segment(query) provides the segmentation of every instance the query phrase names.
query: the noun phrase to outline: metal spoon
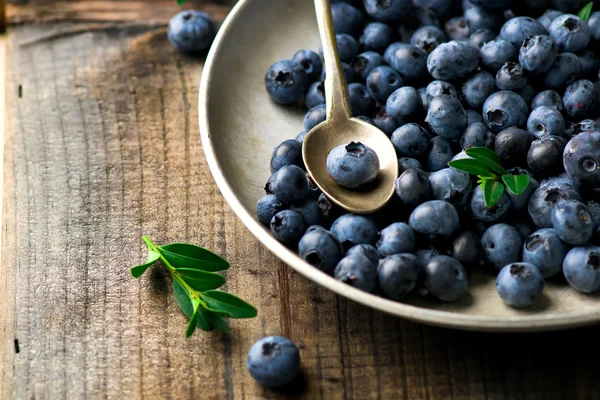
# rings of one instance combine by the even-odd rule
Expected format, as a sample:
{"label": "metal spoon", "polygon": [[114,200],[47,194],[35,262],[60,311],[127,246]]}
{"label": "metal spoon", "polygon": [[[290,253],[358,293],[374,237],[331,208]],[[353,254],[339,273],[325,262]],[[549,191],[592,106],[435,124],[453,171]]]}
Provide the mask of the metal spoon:
{"label": "metal spoon", "polygon": [[[338,54],[329,0],[315,0],[315,8],[322,42],[326,72],[325,88],[327,111],[327,120],[316,126],[305,136],[302,149],[304,162],[310,176],[323,193],[332,201],[352,213],[363,214],[374,212],[383,207],[392,197],[398,175],[398,159],[393,145],[388,137],[376,127],[366,122],[352,117],[349,105],[348,91],[343,76]],[[326,166],[326,162],[329,152],[338,145],[352,142],[360,142],[374,150],[378,156],[380,163],[380,168],[377,180],[362,190],[350,190],[339,185],[329,176]]]}

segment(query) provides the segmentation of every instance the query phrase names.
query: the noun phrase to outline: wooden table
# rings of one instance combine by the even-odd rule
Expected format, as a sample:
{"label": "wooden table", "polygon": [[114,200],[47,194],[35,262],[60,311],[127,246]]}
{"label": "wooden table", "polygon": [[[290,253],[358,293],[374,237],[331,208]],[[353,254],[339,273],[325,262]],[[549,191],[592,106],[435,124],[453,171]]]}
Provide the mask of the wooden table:
{"label": "wooden table", "polygon": [[[76,2],[38,2],[8,6],[9,35],[2,233],[2,261],[0,269],[0,399],[219,399],[223,398],[394,399],[600,399],[599,363],[600,327],[550,334],[508,335],[459,332],[432,328],[386,316],[336,296],[301,277],[261,246],[231,212],[214,184],[203,155],[197,125],[197,91],[203,60],[178,54],[166,41],[165,24],[176,11],[174,0],[116,2],[95,0]],[[198,243],[228,257],[233,267],[227,272],[229,289],[259,306],[257,319],[233,321],[231,335],[199,332],[189,339],[184,338],[186,319],[175,305],[165,271],[155,267],[139,281],[131,278],[127,269],[145,258],[141,234],[148,234],[158,242],[187,241]],[[277,333],[294,339],[301,348],[304,378],[288,391],[267,390],[256,384],[245,370],[245,355],[251,344],[260,337]],[[198,4],[220,21],[228,11],[228,3]]]}

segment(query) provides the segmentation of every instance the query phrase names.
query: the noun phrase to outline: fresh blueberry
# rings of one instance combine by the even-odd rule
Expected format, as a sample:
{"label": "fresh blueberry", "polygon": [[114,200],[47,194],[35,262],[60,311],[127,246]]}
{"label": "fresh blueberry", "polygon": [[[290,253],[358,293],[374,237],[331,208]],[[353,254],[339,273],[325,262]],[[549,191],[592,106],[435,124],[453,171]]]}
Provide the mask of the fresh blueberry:
{"label": "fresh blueberry", "polygon": [[506,192],[506,190],[498,201],[493,207],[489,208],[485,203],[483,189],[482,191],[481,186],[476,186],[473,192],[470,205],[471,207],[471,212],[475,220],[490,223],[502,220],[507,214],[511,206],[511,201]]}
{"label": "fresh blueberry", "polygon": [[464,208],[468,203],[472,189],[472,185],[470,176],[463,172],[453,168],[445,168],[438,171],[434,172],[429,176],[429,180],[431,187],[431,192],[434,199],[446,201],[454,206],[458,209]]}
{"label": "fresh blueberry", "polygon": [[[355,75],[353,67],[351,67],[348,63],[342,62],[341,61],[342,74],[346,83],[349,84],[354,82],[355,80]],[[321,81],[325,81],[326,77],[326,69],[324,68],[321,75],[320,79]]]}
{"label": "fresh blueberry", "polygon": [[464,16],[457,16],[447,20],[444,25],[444,29],[450,40],[467,41],[471,33],[471,31],[467,21]]}
{"label": "fresh blueberry", "polygon": [[566,244],[562,242],[555,229],[544,228],[535,232],[526,239],[523,246],[522,257],[523,262],[530,263],[540,270],[544,278],[550,277],[555,275],[561,270],[563,260],[570,249]]}
{"label": "fresh blueberry", "polygon": [[566,171],[572,179],[580,185],[583,185],[596,190],[600,187],[600,130],[595,130],[591,132],[584,132],[574,137],[568,142],[563,155],[563,161]]}
{"label": "fresh blueberry", "polygon": [[[340,61],[345,63],[349,63],[358,55],[359,51],[359,45],[357,41],[350,34],[340,33],[336,35],[336,40],[338,52],[338,56]],[[323,54],[322,46],[319,50],[322,57]]]}
{"label": "fresh blueberry", "polygon": [[409,225],[414,231],[431,237],[442,236],[450,236],[455,232],[459,224],[459,216],[454,206],[446,202],[438,200],[432,200],[419,205],[411,214],[409,220]]}
{"label": "fresh blueberry", "polygon": [[437,171],[447,167],[449,162],[454,158],[454,153],[451,142],[447,139],[440,136],[436,136],[430,140],[426,156],[427,167],[428,171]]}
{"label": "fresh blueberry", "polygon": [[497,133],[507,128],[515,126],[522,127],[526,125],[527,119],[529,112],[527,104],[521,96],[511,91],[500,91],[492,94],[484,102],[482,115],[486,125],[493,133]]}
{"label": "fresh blueberry", "polygon": [[488,42],[483,45],[480,50],[481,62],[482,66],[489,71],[495,74],[507,61],[516,61],[517,59],[518,51],[509,41],[501,39],[497,39]]}
{"label": "fresh blueberry", "polygon": [[474,147],[483,147],[492,148],[494,144],[495,140],[495,135],[490,132],[487,128],[483,122],[477,122],[468,126],[465,130],[460,140],[460,144],[463,149]]}
{"label": "fresh blueberry", "polygon": [[433,98],[430,102],[428,112],[425,120],[429,125],[433,131],[442,137],[449,139],[458,139],[462,134],[467,125],[467,118],[466,113],[460,101],[454,97],[447,95],[440,95]]}
{"label": "fresh blueberry", "polygon": [[296,140],[289,139],[284,141],[275,148],[272,155],[270,165],[271,173],[274,173],[286,165],[295,165],[303,168],[302,149],[302,145]]}
{"label": "fresh blueberry", "polygon": [[356,76],[359,80],[365,81],[372,70],[384,64],[383,56],[374,51],[368,51],[358,55],[353,61],[351,65],[353,69]]}
{"label": "fresh blueberry", "polygon": [[331,203],[327,197],[322,193],[321,193],[317,200],[317,205],[318,203],[320,213],[323,219],[329,221],[336,218],[343,213],[342,209],[336,205]]}
{"label": "fresh blueberry", "polygon": [[538,93],[533,100],[531,104],[532,111],[541,106],[544,106],[554,108],[559,111],[563,110],[562,98],[556,91],[552,90],[546,90]]}
{"label": "fresh blueberry", "polygon": [[486,10],[495,11],[501,11],[510,8],[512,0],[468,0],[474,6],[479,7]]}
{"label": "fresh blueberry", "polygon": [[270,223],[270,228],[272,233],[276,239],[287,245],[293,246],[296,245],[303,235],[305,227],[303,216],[298,211],[284,210],[274,215]]}
{"label": "fresh blueberry", "polygon": [[551,67],[555,60],[558,52],[557,47],[555,43],[549,35],[536,35],[525,39],[519,53],[519,61],[524,70],[536,73],[546,72]]}
{"label": "fresh blueberry", "polygon": [[576,247],[570,250],[563,262],[563,269],[565,277],[570,285],[580,292],[587,293],[592,293],[600,291],[600,247],[596,246],[584,246],[582,247]]}
{"label": "fresh blueberry", "polygon": [[399,174],[401,175],[406,171],[410,169],[417,169],[422,170],[422,167],[419,161],[413,158],[405,157],[401,157],[398,159],[399,169]]}
{"label": "fresh blueberry", "polygon": [[528,131],[514,127],[510,127],[501,131],[501,132],[496,135],[494,149],[506,168],[519,167],[526,167],[528,151],[534,138]]}
{"label": "fresh blueberry", "polygon": [[412,254],[394,254],[380,260],[377,271],[379,286],[385,296],[394,300],[400,300],[410,292],[416,285],[419,276],[420,266],[418,258]]}
{"label": "fresh blueberry", "polygon": [[423,87],[418,89],[418,92],[421,99],[421,102],[423,110],[424,110],[428,109],[429,103],[427,97],[427,88],[425,87]]}
{"label": "fresh blueberry", "polygon": [[581,67],[581,77],[584,78],[592,79],[597,76],[598,72],[600,69],[600,60],[593,51],[589,50],[585,50],[577,54],[580,61]]}
{"label": "fresh blueberry", "polygon": [[430,139],[430,135],[424,128],[417,124],[413,123],[409,123],[403,125],[394,131],[391,137],[391,140],[399,157],[407,157],[418,158],[425,153]]}
{"label": "fresh blueberry", "polygon": [[330,152],[327,158],[327,171],[336,183],[347,188],[355,188],[369,183],[375,180],[378,174],[380,165],[378,157],[374,150],[367,146],[359,142],[351,142],[348,144],[343,144],[336,147]]}
{"label": "fresh blueberry", "polygon": [[496,75],[495,81],[498,88],[502,90],[507,90],[514,91],[523,88],[527,84],[528,80],[527,76],[520,64],[512,62],[506,62],[498,71]]}
{"label": "fresh blueberry", "polygon": [[375,116],[373,120],[374,125],[377,127],[387,135],[391,136],[394,131],[400,126],[400,122],[388,114],[385,107],[381,107]]}
{"label": "fresh blueberry", "polygon": [[539,22],[547,29],[549,29],[551,23],[554,19],[563,14],[563,12],[556,10],[551,9],[547,9],[544,13],[544,14],[537,18],[538,22]]}
{"label": "fresh blueberry", "polygon": [[533,194],[530,199],[528,207],[529,215],[537,227],[542,228],[552,228],[552,219],[551,221],[552,210],[558,203],[567,200],[576,200],[580,201],[581,197],[578,191],[572,186],[559,180],[551,179],[541,183],[539,187]]}
{"label": "fresh blueberry", "polygon": [[358,244],[375,244],[377,239],[378,231],[373,221],[367,217],[361,215],[351,214],[344,214],[334,221],[331,227],[331,232],[338,240],[346,250]]}
{"label": "fresh blueberry", "polygon": [[300,143],[302,143],[304,139],[308,132],[307,131],[303,131],[296,135],[295,140],[299,142]]}
{"label": "fresh blueberry", "polygon": [[522,308],[531,306],[539,300],[545,287],[544,279],[540,271],[533,265],[528,263],[520,262],[507,265],[499,272],[496,281],[496,286],[498,293],[502,299],[507,305],[518,308]]}
{"label": "fresh blueberry", "polygon": [[581,68],[581,63],[576,55],[571,53],[560,53],[556,58],[553,64],[546,72],[544,76],[544,82],[547,87],[551,89],[558,90],[562,89],[574,82],[580,77],[582,69]]}
{"label": "fresh blueberry", "polygon": [[434,257],[424,266],[425,282],[425,286],[430,294],[440,300],[447,302],[452,302],[458,300],[466,294],[468,289],[468,280],[466,272],[464,268],[459,261],[447,256],[440,255]]}
{"label": "fresh blueberry", "polygon": [[431,186],[427,175],[420,169],[409,168],[403,172],[396,181],[395,186],[396,195],[400,201],[407,209],[411,210],[426,201],[431,197]]}
{"label": "fresh blueberry", "polygon": [[481,29],[487,29],[496,32],[500,29],[504,21],[503,17],[500,13],[487,11],[485,9],[477,7],[473,7],[464,11],[464,17],[467,23],[471,33]]}
{"label": "fresh blueberry", "polygon": [[[451,12],[454,5],[452,0],[413,0],[413,5],[417,8],[421,8],[431,10],[432,13],[441,17],[445,17]],[[426,25],[424,22],[422,25]]]}
{"label": "fresh blueberry", "polygon": [[477,69],[480,56],[479,51],[468,43],[453,40],[442,44],[432,51],[427,59],[427,68],[429,72],[435,79],[448,80],[453,80],[468,75]]}
{"label": "fresh blueberry", "polygon": [[326,104],[320,104],[308,110],[308,111],[305,115],[303,123],[305,131],[309,131],[316,126],[322,122],[326,120]]}
{"label": "fresh blueberry", "polygon": [[404,78],[395,70],[388,66],[380,66],[373,69],[369,74],[367,78],[366,83],[369,92],[374,99],[383,105],[391,93],[404,85]]}
{"label": "fresh blueberry", "polygon": [[572,200],[568,200],[559,203],[552,209],[552,224],[559,237],[565,242],[572,245],[584,245],[592,238],[595,226],[591,214],[585,205],[578,201]]}
{"label": "fresh blueberry", "polygon": [[283,60],[277,62],[270,67],[265,77],[265,85],[268,93],[275,102],[282,104],[291,104],[301,99],[304,95],[308,86],[309,81],[305,70],[301,65],[290,60]]}
{"label": "fresh blueberry", "polygon": [[530,17],[524,16],[511,18],[503,25],[500,31],[500,37],[505,40],[509,41],[513,45],[515,49],[519,49],[523,43],[524,40],[530,36],[549,34],[545,27],[536,20]]}
{"label": "fresh blueberry", "polygon": [[296,211],[300,213],[304,218],[305,226],[320,225],[321,223],[321,217],[319,207],[316,200],[311,198],[307,198],[298,202],[290,207],[290,210]]}
{"label": "fresh blueberry", "polygon": [[527,120],[527,130],[538,139],[546,135],[565,136],[566,123],[564,118],[559,110],[550,106],[539,106],[532,111]]}
{"label": "fresh blueberry", "polygon": [[265,225],[269,225],[274,215],[283,210],[287,208],[284,203],[279,200],[275,195],[269,194],[261,197],[257,203],[256,208],[256,213],[258,218],[261,223]]}
{"label": "fresh blueberry", "polygon": [[592,217],[592,219],[594,223],[595,228],[596,228],[600,227],[600,199],[596,200],[590,200],[586,202],[586,205]]}
{"label": "fresh blueberry", "polygon": [[513,226],[503,223],[493,225],[486,230],[482,237],[482,245],[487,258],[495,267],[498,271],[506,265],[518,261],[521,254],[521,250],[523,242],[519,233]]}
{"label": "fresh blueberry", "polygon": [[383,257],[396,254],[414,251],[415,241],[415,236],[413,231],[406,223],[398,222],[390,225],[382,230],[379,235],[379,238],[376,245],[379,252]]}
{"label": "fresh blueberry", "polygon": [[426,96],[428,104],[435,97],[442,95],[449,95],[458,99],[459,97],[458,92],[454,86],[450,83],[445,81],[439,80],[435,80],[430,82],[426,88]]}
{"label": "fresh blueberry", "polygon": [[448,255],[461,263],[466,268],[472,269],[482,265],[485,255],[481,241],[477,235],[468,231],[463,231],[455,237],[453,239],[448,250]]}
{"label": "fresh blueberry", "polygon": [[325,95],[324,82],[320,81],[311,83],[305,95],[305,105],[307,109],[311,109],[319,105],[326,103]]}
{"label": "fresh blueberry", "polygon": [[323,64],[320,56],[315,52],[311,50],[300,50],[293,55],[292,60],[303,67],[307,74],[309,81],[313,82],[318,80],[323,70]]}
{"label": "fresh blueberry", "polygon": [[600,11],[594,11],[590,16],[590,17],[587,22],[588,26],[590,30],[591,38],[597,41],[600,41]]}
{"label": "fresh blueberry", "polygon": [[270,336],[260,339],[252,345],[248,353],[246,363],[247,368],[254,379],[261,384],[270,387],[282,386],[291,382],[296,376],[300,370],[300,355],[297,347],[293,342],[286,338],[279,336]]}
{"label": "fresh blueberry", "polygon": [[216,31],[214,25],[210,16],[204,12],[196,10],[186,10],[178,13],[169,21],[167,35],[168,39],[173,46],[180,51],[188,53],[200,52],[210,47],[214,39]]}
{"label": "fresh blueberry", "polygon": [[546,135],[534,141],[533,141],[527,155],[527,163],[530,169],[537,177],[544,178],[551,176],[557,175],[564,171],[564,166],[562,162],[562,157],[564,149],[567,143],[566,139],[558,136]]}
{"label": "fresh blueberry", "polygon": [[496,80],[489,72],[481,71],[476,73],[468,79],[465,82],[462,87],[462,93],[467,104],[472,108],[479,111],[481,110],[487,98],[496,91]]}
{"label": "fresh blueberry", "polygon": [[423,113],[421,98],[417,90],[412,87],[405,86],[394,91],[388,98],[386,104],[386,109],[387,113],[398,121],[402,121],[415,119]]}
{"label": "fresh blueberry", "polygon": [[483,123],[483,118],[480,113],[474,110],[470,109],[466,109],[465,111],[467,116],[467,127],[473,124],[478,123]]}
{"label": "fresh blueberry", "polygon": [[348,256],[341,259],[334,270],[334,276],[336,280],[347,284],[364,291],[369,292],[373,291],[377,282],[377,273],[376,264],[372,263],[367,257],[359,254]]}
{"label": "fresh blueberry", "polygon": [[[539,185],[538,181],[531,176],[529,183],[526,189],[520,195],[516,195],[509,190],[506,191],[511,201],[511,209],[519,213],[523,212],[527,212],[529,201],[534,192],[538,189]],[[509,174],[510,173],[516,170],[521,170],[521,168],[514,168],[509,170]],[[520,174],[523,172],[513,173],[516,174]]]}
{"label": "fresh blueberry", "polygon": [[415,46],[426,52],[428,55],[432,51],[438,46],[442,43],[446,42],[448,39],[446,35],[443,30],[438,27],[434,26],[423,26],[415,31],[412,36],[410,41],[411,45]]}
{"label": "fresh blueberry", "polygon": [[349,249],[346,254],[347,256],[358,255],[356,254],[362,255],[368,258],[373,264],[377,265],[381,256],[377,249],[373,246],[368,244],[360,244],[355,246],[354,246]]}
{"label": "fresh blueberry", "polygon": [[357,115],[371,114],[375,106],[375,102],[369,93],[365,85],[358,83],[352,83],[348,85],[348,91],[352,115],[359,116]]}
{"label": "fresh blueberry", "polygon": [[417,250],[415,254],[417,257],[421,266],[424,266],[428,264],[431,259],[441,254],[434,247],[430,247],[425,249]]}
{"label": "fresh blueberry", "polygon": [[534,233],[534,229],[533,223],[530,222],[529,219],[525,219],[519,216],[506,222],[515,227],[521,236],[522,240],[526,240],[530,235]]}
{"label": "fresh blueberry", "polygon": [[476,47],[477,49],[481,49],[485,43],[492,41],[496,38],[496,34],[488,29],[478,29],[470,35],[469,40],[472,46]]}
{"label": "fresh blueberry", "polygon": [[578,80],[567,87],[563,99],[564,111],[571,117],[577,120],[581,120],[589,117],[596,106],[597,102],[598,94],[593,83],[588,80]]}
{"label": "fresh blueberry", "polygon": [[341,245],[330,232],[324,229],[315,229],[306,232],[300,240],[298,247],[299,254],[303,259],[320,270],[328,273],[333,271],[337,264],[341,259],[343,255],[343,250]]}
{"label": "fresh blueberry", "polygon": [[584,49],[588,44],[591,37],[589,28],[586,22],[580,19],[578,16],[570,14],[564,14],[555,18],[550,25],[548,30],[552,38],[556,43],[559,52],[571,52],[573,53]]}
{"label": "fresh blueberry", "polygon": [[371,118],[364,116],[357,116],[355,118],[365,122],[371,125],[376,126],[374,122]]}
{"label": "fresh blueberry", "polygon": [[359,39],[359,43],[364,51],[373,51],[379,53],[383,53],[392,40],[393,34],[392,28],[388,25],[380,22],[373,22],[366,25]]}
{"label": "fresh blueberry", "polygon": [[364,0],[365,11],[375,20],[385,22],[396,22],[408,13],[411,8],[411,0]]}
{"label": "fresh blueberry", "polygon": [[427,64],[428,54],[423,50],[416,46],[404,43],[397,42],[390,45],[384,53],[384,60],[404,78],[405,82],[411,82],[413,85],[429,79]]}
{"label": "fresh blueberry", "polygon": [[522,88],[514,91],[518,94],[523,98],[528,106],[530,106],[535,96],[536,96],[537,92],[531,85],[527,84]]}
{"label": "fresh blueberry", "polygon": [[589,133],[594,131],[598,129],[599,125],[596,121],[590,119],[586,119],[581,121],[576,124],[574,124],[572,130],[568,132],[571,135],[567,137],[569,138],[569,139],[581,133]]}
{"label": "fresh blueberry", "polygon": [[271,190],[283,203],[292,203],[302,200],[308,193],[308,180],[304,171],[299,167],[295,165],[286,165],[281,168],[274,174],[274,178],[270,185]]}
{"label": "fresh blueberry", "polygon": [[355,36],[359,34],[364,25],[365,19],[363,14],[360,10],[345,2],[337,2],[332,4],[331,5],[331,11],[335,32],[340,33],[349,34]]}

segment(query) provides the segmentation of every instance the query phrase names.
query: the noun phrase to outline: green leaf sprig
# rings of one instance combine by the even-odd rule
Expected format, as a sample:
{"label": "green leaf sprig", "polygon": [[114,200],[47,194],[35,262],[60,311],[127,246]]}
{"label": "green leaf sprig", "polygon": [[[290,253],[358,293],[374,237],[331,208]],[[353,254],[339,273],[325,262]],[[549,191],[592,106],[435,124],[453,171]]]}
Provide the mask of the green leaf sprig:
{"label": "green leaf sprig", "polygon": [[593,1],[588,3],[579,11],[578,16],[581,19],[587,23],[591,15],[594,3]]}
{"label": "green leaf sprig", "polygon": [[241,299],[225,291],[216,290],[226,282],[225,277],[214,272],[224,271],[230,267],[229,263],[215,253],[195,245],[186,243],[174,243],[161,246],[155,245],[147,235],[142,237],[148,248],[148,254],[146,263],[131,268],[130,272],[134,278],[139,278],[152,265],[160,259],[171,275],[173,282],[173,292],[177,304],[182,311],[190,319],[186,331],[186,337],[191,336],[197,327],[205,331],[216,329],[226,333],[231,332],[228,323],[222,318],[253,318],[258,314],[255,307]]}
{"label": "green leaf sprig", "polygon": [[485,147],[475,147],[464,150],[469,158],[452,161],[448,163],[449,166],[471,174],[475,175],[479,178],[478,182],[483,190],[485,203],[488,208],[494,207],[503,195],[505,188],[515,195],[520,195],[526,190],[530,182],[530,177],[524,174],[514,175],[509,173],[502,165],[500,159],[493,150]]}

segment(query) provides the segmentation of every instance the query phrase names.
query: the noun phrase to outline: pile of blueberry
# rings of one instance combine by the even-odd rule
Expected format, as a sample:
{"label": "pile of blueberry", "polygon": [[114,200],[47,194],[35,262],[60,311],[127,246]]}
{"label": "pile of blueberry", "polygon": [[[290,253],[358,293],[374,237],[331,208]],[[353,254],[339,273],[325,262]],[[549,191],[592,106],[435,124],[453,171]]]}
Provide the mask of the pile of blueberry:
{"label": "pile of blueberry", "polygon": [[[468,290],[468,273],[475,268],[497,273],[497,290],[502,299],[511,306],[526,308],[541,298],[545,279],[564,279],[582,293],[600,292],[600,59],[595,55],[600,48],[600,11],[581,18],[575,15],[585,4],[580,1],[546,0],[527,1],[507,0],[345,0],[331,4],[340,58],[348,88],[353,115],[373,124],[390,136],[399,157],[400,176],[396,183],[396,196],[384,209],[370,215],[353,215],[333,205],[306,176],[301,151],[304,134],[325,119],[324,73],[321,55],[311,50],[299,50],[290,60],[278,61],[270,67],[265,77],[266,89],[276,103],[307,107],[303,132],[275,147],[270,166],[272,174],[256,207],[258,218],[278,240],[297,250],[305,261],[356,288],[398,300],[422,286],[430,296],[449,302],[459,300]],[[492,208],[487,206],[485,194],[476,177],[447,165],[452,160],[470,158],[463,150],[475,147],[492,148],[510,174],[528,174],[529,186],[518,196],[506,190]],[[366,152],[355,143],[345,152]]]}

